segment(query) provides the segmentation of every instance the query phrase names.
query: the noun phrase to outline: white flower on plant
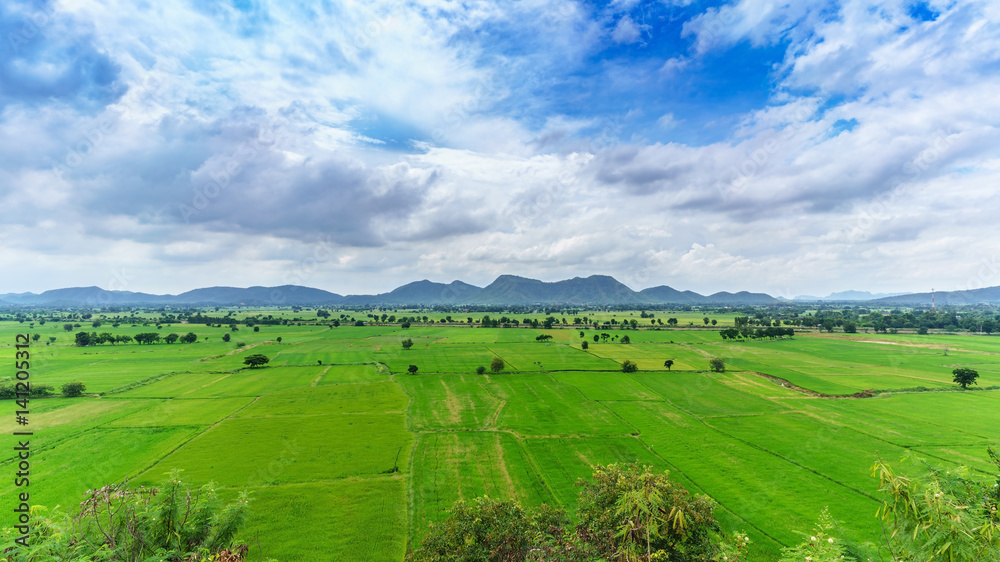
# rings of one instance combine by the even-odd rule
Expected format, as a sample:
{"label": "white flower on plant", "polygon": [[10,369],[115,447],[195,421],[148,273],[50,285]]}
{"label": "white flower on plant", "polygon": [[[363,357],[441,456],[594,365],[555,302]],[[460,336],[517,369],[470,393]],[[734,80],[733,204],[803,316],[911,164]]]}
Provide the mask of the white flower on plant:
{"label": "white flower on plant", "polygon": [[834,539],[833,538],[829,538],[828,541],[831,545],[832,544],[834,543]]}

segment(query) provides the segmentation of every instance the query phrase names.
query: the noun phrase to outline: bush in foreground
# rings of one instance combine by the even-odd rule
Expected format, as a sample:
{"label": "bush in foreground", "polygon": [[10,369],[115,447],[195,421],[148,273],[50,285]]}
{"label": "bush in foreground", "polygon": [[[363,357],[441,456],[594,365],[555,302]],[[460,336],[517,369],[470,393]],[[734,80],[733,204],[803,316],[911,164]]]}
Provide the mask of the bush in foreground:
{"label": "bush in foreground", "polygon": [[234,503],[223,505],[211,484],[193,490],[183,483],[175,470],[160,487],[127,487],[124,483],[86,491],[79,513],[73,515],[54,513],[50,516],[44,516],[44,508],[32,507],[35,523],[32,528],[26,546],[18,546],[11,529],[7,528],[0,542],[0,554],[6,562],[39,562],[53,560],[110,560],[127,562],[153,560],[176,562],[191,560],[213,560],[242,561],[248,551],[247,545],[234,545],[234,537],[246,522],[248,499],[245,491]]}
{"label": "bush in foreground", "polygon": [[512,562],[532,560],[567,561],[647,561],[707,562],[721,550],[712,540],[719,528],[713,515],[714,501],[704,496],[691,496],[680,486],[671,482],[666,473],[655,475],[650,467],[641,467],[636,464],[613,464],[595,467],[592,482],[580,481],[581,491],[577,517],[580,523],[572,528],[564,511],[543,505],[536,509],[526,508],[513,501],[500,501],[485,497],[469,502],[461,501],[455,505],[447,520],[431,529],[419,548],[411,553],[408,559],[413,562],[468,561],[497,561]]}

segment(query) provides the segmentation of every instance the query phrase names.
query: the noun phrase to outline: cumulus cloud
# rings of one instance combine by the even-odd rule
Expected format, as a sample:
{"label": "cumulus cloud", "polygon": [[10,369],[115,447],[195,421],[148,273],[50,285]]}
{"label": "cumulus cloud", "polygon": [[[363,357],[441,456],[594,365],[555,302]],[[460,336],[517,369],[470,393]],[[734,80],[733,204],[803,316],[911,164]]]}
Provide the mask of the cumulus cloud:
{"label": "cumulus cloud", "polygon": [[[1000,51],[1000,16],[989,2],[942,3],[919,15],[907,3],[862,1],[782,3],[740,0],[709,8],[688,2],[616,2],[601,8],[568,0],[559,2],[343,3],[313,7],[264,2],[235,5],[162,2],[139,11],[128,2],[9,2],[0,7],[0,31],[7,42],[0,65],[0,247],[2,263],[33,263],[32,269],[0,291],[42,290],[59,286],[108,283],[128,271],[130,290],[183,291],[199,284],[278,284],[290,280],[347,293],[382,291],[427,276],[485,284],[502,272],[553,280],[596,273],[611,274],[637,288],[662,284],[704,292],[749,289],[790,296],[855,288],[894,291],[963,283],[989,253],[1000,166],[993,150],[1000,140],[1000,80],[994,71]],[[751,67],[757,82],[724,82]],[[175,281],[158,274],[167,264],[177,272]]]}

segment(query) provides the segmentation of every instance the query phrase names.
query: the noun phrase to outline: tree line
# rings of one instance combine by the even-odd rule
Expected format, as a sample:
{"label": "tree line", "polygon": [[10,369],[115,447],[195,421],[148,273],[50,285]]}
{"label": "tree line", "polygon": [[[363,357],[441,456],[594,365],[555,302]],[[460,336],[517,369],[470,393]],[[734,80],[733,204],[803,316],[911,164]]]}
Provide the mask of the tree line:
{"label": "tree line", "polygon": [[171,333],[166,336],[162,336],[156,332],[138,333],[133,336],[123,335],[114,335],[109,332],[78,332],[75,337],[75,345],[81,347],[109,344],[114,345],[134,342],[141,345],[150,345],[163,341],[168,344],[179,343],[196,343],[199,337],[192,332],[182,335]]}

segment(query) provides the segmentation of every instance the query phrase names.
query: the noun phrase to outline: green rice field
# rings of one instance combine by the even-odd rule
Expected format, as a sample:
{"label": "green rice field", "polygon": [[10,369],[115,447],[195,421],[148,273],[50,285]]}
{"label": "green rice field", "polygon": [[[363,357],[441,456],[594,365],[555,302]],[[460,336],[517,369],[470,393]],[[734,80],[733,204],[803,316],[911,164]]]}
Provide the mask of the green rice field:
{"label": "green rice field", "polygon": [[[717,515],[725,531],[747,531],[752,541],[751,560],[773,560],[811,528],[824,507],[842,524],[842,537],[857,544],[877,542],[881,528],[875,514],[880,499],[869,467],[879,458],[895,462],[910,451],[935,462],[988,471],[986,446],[1000,447],[1000,390],[959,391],[951,379],[955,367],[971,367],[979,371],[978,389],[1000,384],[1000,337],[797,333],[793,339],[729,342],[702,325],[701,313],[657,314],[680,319],[676,329],[640,324],[640,330],[603,330],[632,341],[593,341],[602,330],[495,328],[449,325],[380,326],[270,325],[230,333],[229,328],[175,324],[160,331],[197,334],[197,343],[77,347],[60,323],[33,327],[13,322],[0,322],[0,347],[13,358],[16,333],[38,333],[42,337],[31,345],[31,381],[59,386],[68,381],[84,381],[86,397],[31,399],[32,502],[49,507],[77,505],[84,490],[127,479],[136,484],[156,484],[174,468],[191,484],[213,483],[229,498],[246,489],[253,499],[244,538],[279,560],[355,559],[399,561],[457,501],[482,495],[576,509],[579,479],[588,477],[594,464],[637,461],[667,472],[691,492],[706,494],[718,501]],[[6,445],[0,453],[0,493],[6,500],[13,492],[14,452]],[[17,405],[4,399],[0,430],[12,443]],[[246,368],[243,358],[261,352],[272,360],[262,368]],[[639,312],[600,312],[591,318],[637,319]],[[133,335],[151,328],[123,325],[108,332]],[[709,358],[723,358],[726,372],[709,372]],[[621,373],[624,360],[637,362],[638,372]],[[502,372],[489,371],[494,357],[504,361]],[[849,397],[865,390],[880,391],[872,398]],[[732,325],[732,316],[720,315],[718,326]]]}

